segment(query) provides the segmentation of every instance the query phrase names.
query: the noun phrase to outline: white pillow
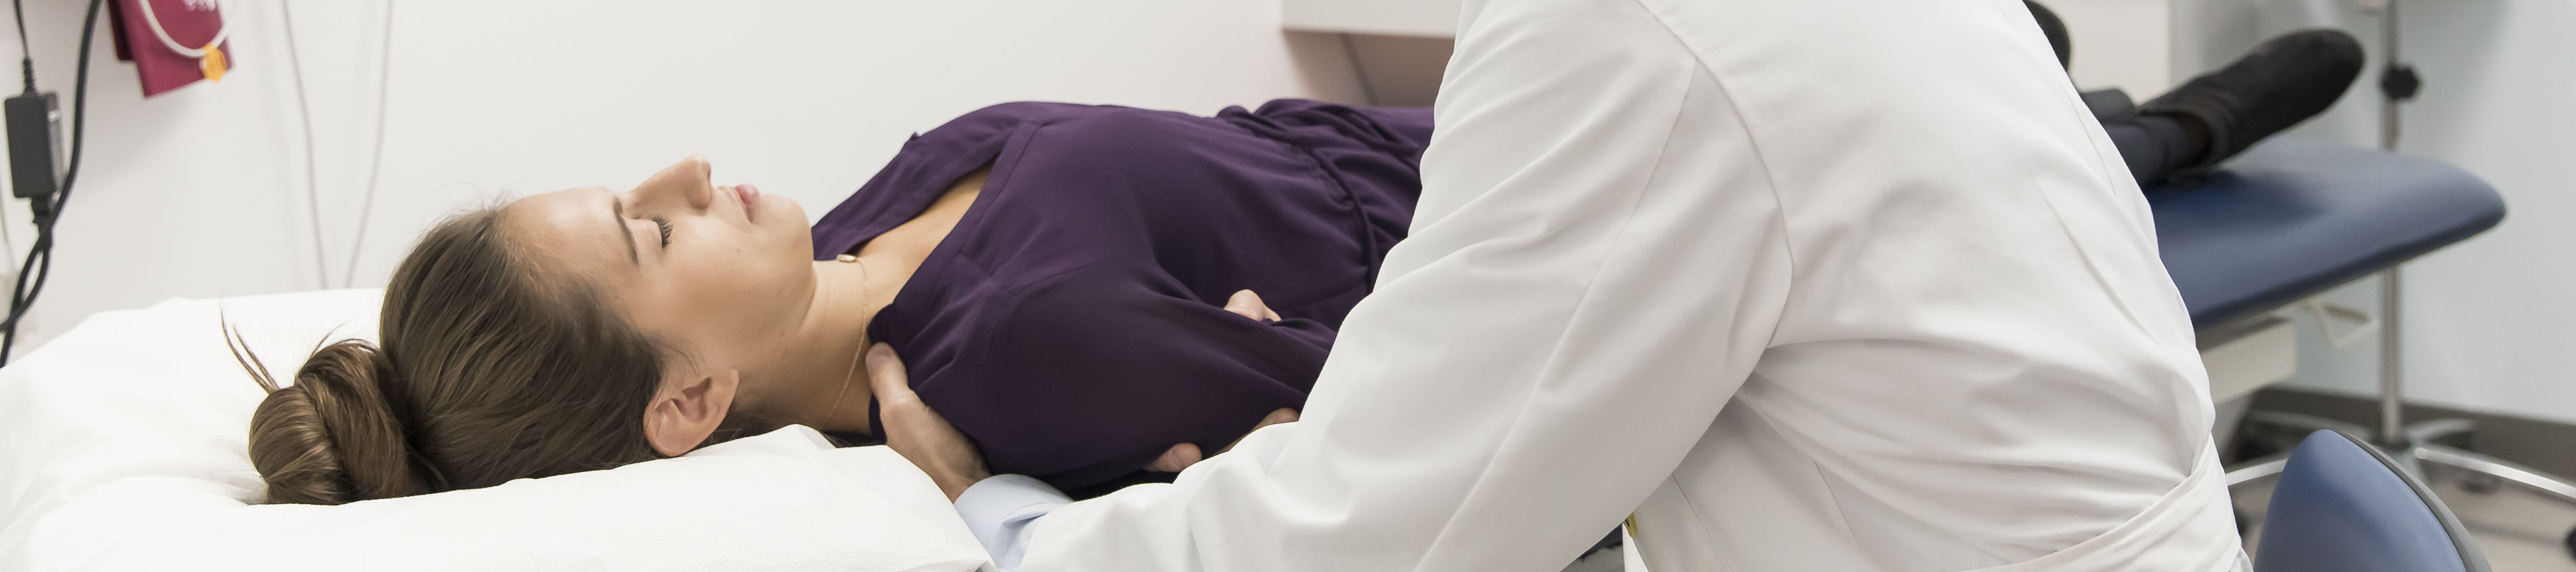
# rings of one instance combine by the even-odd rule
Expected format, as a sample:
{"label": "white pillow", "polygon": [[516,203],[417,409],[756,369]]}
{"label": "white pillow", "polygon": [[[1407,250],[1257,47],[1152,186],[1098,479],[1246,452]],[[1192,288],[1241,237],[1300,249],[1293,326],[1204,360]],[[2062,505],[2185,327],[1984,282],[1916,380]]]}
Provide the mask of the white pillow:
{"label": "white pillow", "polygon": [[324,339],[372,336],[381,290],[345,290],[212,300],[171,300],[148,309],[100,313],[0,372],[0,570],[394,570],[976,570],[988,559],[928,477],[884,447],[834,449],[812,430],[800,426],[709,448],[678,458],[472,490],[332,506],[255,504],[265,491],[246,455],[248,419],[264,393],[236,366],[223,341],[219,308],[282,381]]}

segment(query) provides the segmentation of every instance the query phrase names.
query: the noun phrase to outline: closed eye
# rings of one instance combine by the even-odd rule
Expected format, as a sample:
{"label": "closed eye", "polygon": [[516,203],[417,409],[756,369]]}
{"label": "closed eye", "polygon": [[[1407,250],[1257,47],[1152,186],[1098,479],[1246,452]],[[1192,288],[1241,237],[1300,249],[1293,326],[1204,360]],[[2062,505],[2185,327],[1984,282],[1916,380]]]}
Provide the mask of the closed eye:
{"label": "closed eye", "polygon": [[669,220],[665,218],[656,216],[651,219],[657,226],[661,241],[661,245],[666,249],[670,244],[673,227]]}

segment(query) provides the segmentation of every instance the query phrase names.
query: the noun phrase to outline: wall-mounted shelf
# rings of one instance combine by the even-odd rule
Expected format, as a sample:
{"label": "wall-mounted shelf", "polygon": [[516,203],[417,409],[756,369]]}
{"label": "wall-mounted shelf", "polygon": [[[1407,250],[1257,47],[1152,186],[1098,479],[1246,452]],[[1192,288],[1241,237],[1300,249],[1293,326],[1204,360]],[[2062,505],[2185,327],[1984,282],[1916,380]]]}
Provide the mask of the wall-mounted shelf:
{"label": "wall-mounted shelf", "polygon": [[1461,0],[1282,0],[1283,28],[1293,31],[1362,34],[1424,38],[1453,38],[1461,5]]}
{"label": "wall-mounted shelf", "polygon": [[1368,103],[1383,105],[1430,106],[1451,51],[1461,0],[1282,0],[1282,28],[1290,32],[1339,35],[1364,83]]}
{"label": "wall-mounted shelf", "polygon": [[[1392,105],[1429,105],[1451,48],[1462,0],[1282,0],[1282,29],[1293,32],[1339,34],[1348,39],[1356,66],[1367,82],[1373,103]],[[2076,44],[2073,76],[2082,88],[2119,87],[2136,97],[2151,97],[2171,87],[2177,75],[2173,18],[2176,4],[2193,0],[2042,0],[2066,20]]]}

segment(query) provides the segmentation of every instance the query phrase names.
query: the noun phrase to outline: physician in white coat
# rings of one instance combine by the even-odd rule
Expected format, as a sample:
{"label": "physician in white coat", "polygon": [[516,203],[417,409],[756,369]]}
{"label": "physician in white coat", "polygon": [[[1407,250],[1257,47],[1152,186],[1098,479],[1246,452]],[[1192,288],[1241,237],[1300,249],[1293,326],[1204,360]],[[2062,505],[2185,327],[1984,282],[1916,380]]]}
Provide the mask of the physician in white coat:
{"label": "physician in white coat", "polygon": [[1030,571],[1547,571],[1559,569],[1611,527],[1627,520],[1652,571],[2213,572],[2246,568],[2210,435],[2211,409],[2187,314],[2157,255],[2148,208],[2112,146],[2082,105],[2020,0],[1467,0],[1435,112],[1437,131],[1421,161],[1423,189],[1410,237],[1387,256],[1376,292],[1352,310],[1299,422],[1268,427],[1162,484],[1071,503],[1027,477],[986,477],[970,446],[909,396],[890,352],[870,356],[892,443],[949,489],[1002,568]]}

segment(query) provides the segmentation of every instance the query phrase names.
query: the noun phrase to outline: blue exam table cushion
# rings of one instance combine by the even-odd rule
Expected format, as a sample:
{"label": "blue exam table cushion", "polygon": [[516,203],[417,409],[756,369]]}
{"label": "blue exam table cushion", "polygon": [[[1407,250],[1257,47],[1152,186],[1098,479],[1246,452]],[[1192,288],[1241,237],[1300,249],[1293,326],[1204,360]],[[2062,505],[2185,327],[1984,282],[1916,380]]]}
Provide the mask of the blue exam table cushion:
{"label": "blue exam table cushion", "polygon": [[2214,174],[2188,184],[2155,189],[2148,192],[2163,259],[2198,329],[2277,308],[2465,239],[2498,224],[2506,213],[2502,199],[2489,185],[2459,169],[2437,161],[2309,139],[2281,137],[2257,145]]}

